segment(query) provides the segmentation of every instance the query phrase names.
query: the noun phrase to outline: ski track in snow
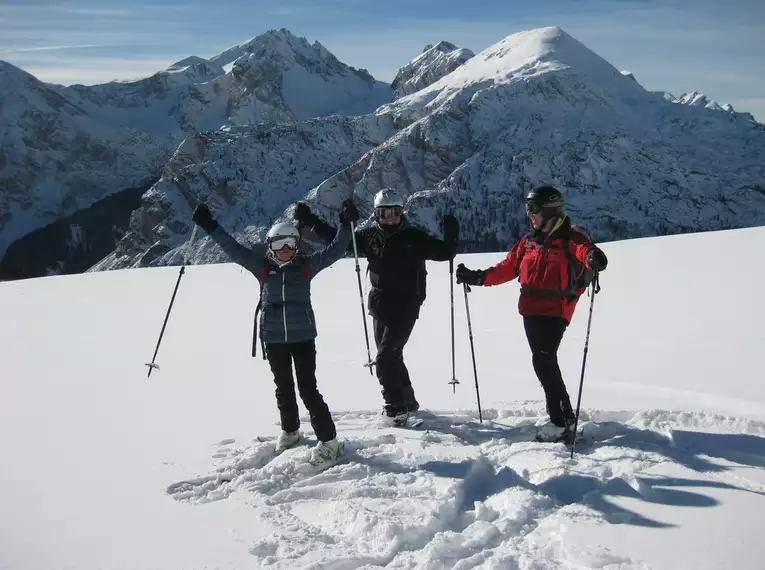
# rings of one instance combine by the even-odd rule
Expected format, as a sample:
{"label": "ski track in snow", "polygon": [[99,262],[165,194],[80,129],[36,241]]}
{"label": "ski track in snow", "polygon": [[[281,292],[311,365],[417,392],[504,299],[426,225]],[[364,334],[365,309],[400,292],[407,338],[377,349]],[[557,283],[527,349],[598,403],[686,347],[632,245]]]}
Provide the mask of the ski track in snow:
{"label": "ski track in snow", "polygon": [[[704,488],[718,487],[765,495],[765,423],[710,414],[653,410],[640,412],[591,410],[580,417],[586,433],[572,460],[566,445],[535,442],[534,437],[543,410],[530,402],[505,410],[484,410],[482,424],[474,412],[421,413],[427,422],[420,428],[374,428],[378,415],[372,411],[334,414],[339,436],[344,446],[344,457],[324,467],[314,467],[304,460],[316,440],[305,436],[301,445],[276,456],[274,437],[257,438],[249,445],[232,447],[236,440],[222,439],[212,457],[221,464],[211,474],[171,484],[166,492],[178,501],[200,504],[224,499],[239,491],[275,533],[250,545],[249,551],[263,567],[340,570],[378,567],[440,569],[496,568],[551,569],[574,567],[644,570],[645,564],[593,547],[562,542],[560,528],[583,520],[661,528],[673,526],[619,506],[608,497],[629,497],[651,502],[713,506],[716,502],[702,493]],[[688,477],[668,477],[651,472],[662,466],[680,467]]]}

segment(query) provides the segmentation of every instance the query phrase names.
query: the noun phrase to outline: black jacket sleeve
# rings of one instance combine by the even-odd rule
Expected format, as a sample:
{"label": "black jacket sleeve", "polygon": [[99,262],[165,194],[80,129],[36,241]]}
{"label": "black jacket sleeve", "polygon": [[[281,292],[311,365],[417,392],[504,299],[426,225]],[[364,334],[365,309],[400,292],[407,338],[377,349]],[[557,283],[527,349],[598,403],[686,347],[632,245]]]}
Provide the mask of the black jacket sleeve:
{"label": "black jacket sleeve", "polygon": [[[311,220],[304,225],[311,228],[323,241],[332,242],[337,234],[337,228],[322,220],[316,216],[312,216]],[[362,230],[356,230],[354,233],[357,244],[358,254],[361,256],[366,254],[366,241]],[[351,239],[345,251],[350,254],[354,254],[353,241]]]}
{"label": "black jacket sleeve", "polygon": [[411,240],[414,248],[418,255],[424,259],[436,261],[447,261],[455,257],[457,250],[457,243],[448,243],[431,236],[424,232],[415,228],[410,229],[412,233]]}

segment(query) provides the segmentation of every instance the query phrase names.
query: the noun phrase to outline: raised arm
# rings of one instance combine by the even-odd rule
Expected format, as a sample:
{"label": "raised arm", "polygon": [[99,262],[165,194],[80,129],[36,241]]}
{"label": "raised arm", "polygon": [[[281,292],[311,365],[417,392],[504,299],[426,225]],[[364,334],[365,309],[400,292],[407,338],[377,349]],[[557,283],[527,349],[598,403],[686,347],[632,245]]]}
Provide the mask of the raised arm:
{"label": "raised arm", "polygon": [[[299,202],[296,207],[294,217],[300,226],[311,228],[324,242],[332,242],[338,232],[336,228],[330,224],[322,220],[317,216],[311,212],[310,208],[305,203]],[[358,251],[359,255],[366,255],[366,242],[363,238],[362,231],[356,229],[355,233]],[[346,253],[353,254],[353,245],[350,240],[349,235],[349,242],[346,248]],[[343,203],[343,208],[349,202],[348,200]],[[354,221],[354,223],[358,220],[358,216]]]}
{"label": "raised arm", "polygon": [[265,244],[257,244],[251,249],[239,243],[222,228],[212,216],[208,206],[202,202],[194,211],[192,215],[192,220],[210,235],[210,236],[233,261],[251,272],[258,277],[264,262],[266,248]]}
{"label": "raised arm", "polygon": [[307,263],[311,279],[322,270],[328,267],[345,255],[349,243],[351,239],[351,234],[349,225],[341,224],[332,242],[325,248],[308,256]]}
{"label": "raised arm", "polygon": [[459,225],[456,219],[450,215],[445,215],[442,224],[442,229],[444,237],[443,241],[436,238],[416,229],[412,231],[412,240],[413,246],[418,255],[424,259],[436,261],[446,261],[454,258],[456,254],[459,240]]}
{"label": "raised arm", "polygon": [[268,247],[264,244],[256,244],[251,248],[246,247],[239,243],[235,239],[219,226],[210,236],[233,261],[251,272],[258,278],[265,261],[265,254]]}
{"label": "raised arm", "polygon": [[351,239],[351,234],[350,225],[358,220],[359,214],[357,209],[351,200],[347,200],[343,203],[340,218],[341,225],[330,245],[320,251],[309,256],[308,261],[308,267],[311,278],[324,268],[328,267],[343,256]]}

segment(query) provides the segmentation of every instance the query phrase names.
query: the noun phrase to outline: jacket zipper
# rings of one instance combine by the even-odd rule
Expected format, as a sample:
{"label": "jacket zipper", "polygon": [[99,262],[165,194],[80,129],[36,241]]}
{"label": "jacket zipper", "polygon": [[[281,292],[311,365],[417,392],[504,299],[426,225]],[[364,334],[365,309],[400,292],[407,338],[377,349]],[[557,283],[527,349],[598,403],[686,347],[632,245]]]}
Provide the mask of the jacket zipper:
{"label": "jacket zipper", "polygon": [[286,308],[286,272],[282,271],[282,289],[283,313],[284,335],[285,343],[288,342],[288,332],[287,327]]}

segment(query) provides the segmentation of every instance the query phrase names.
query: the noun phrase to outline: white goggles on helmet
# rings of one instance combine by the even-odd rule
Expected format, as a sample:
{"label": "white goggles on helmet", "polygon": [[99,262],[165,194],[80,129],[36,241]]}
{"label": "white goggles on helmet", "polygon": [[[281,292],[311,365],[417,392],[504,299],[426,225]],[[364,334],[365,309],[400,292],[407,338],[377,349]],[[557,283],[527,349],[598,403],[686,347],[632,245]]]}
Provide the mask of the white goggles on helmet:
{"label": "white goggles on helmet", "polygon": [[280,250],[286,246],[293,251],[298,249],[298,239],[293,236],[276,236],[270,240],[270,249],[275,252]]}

